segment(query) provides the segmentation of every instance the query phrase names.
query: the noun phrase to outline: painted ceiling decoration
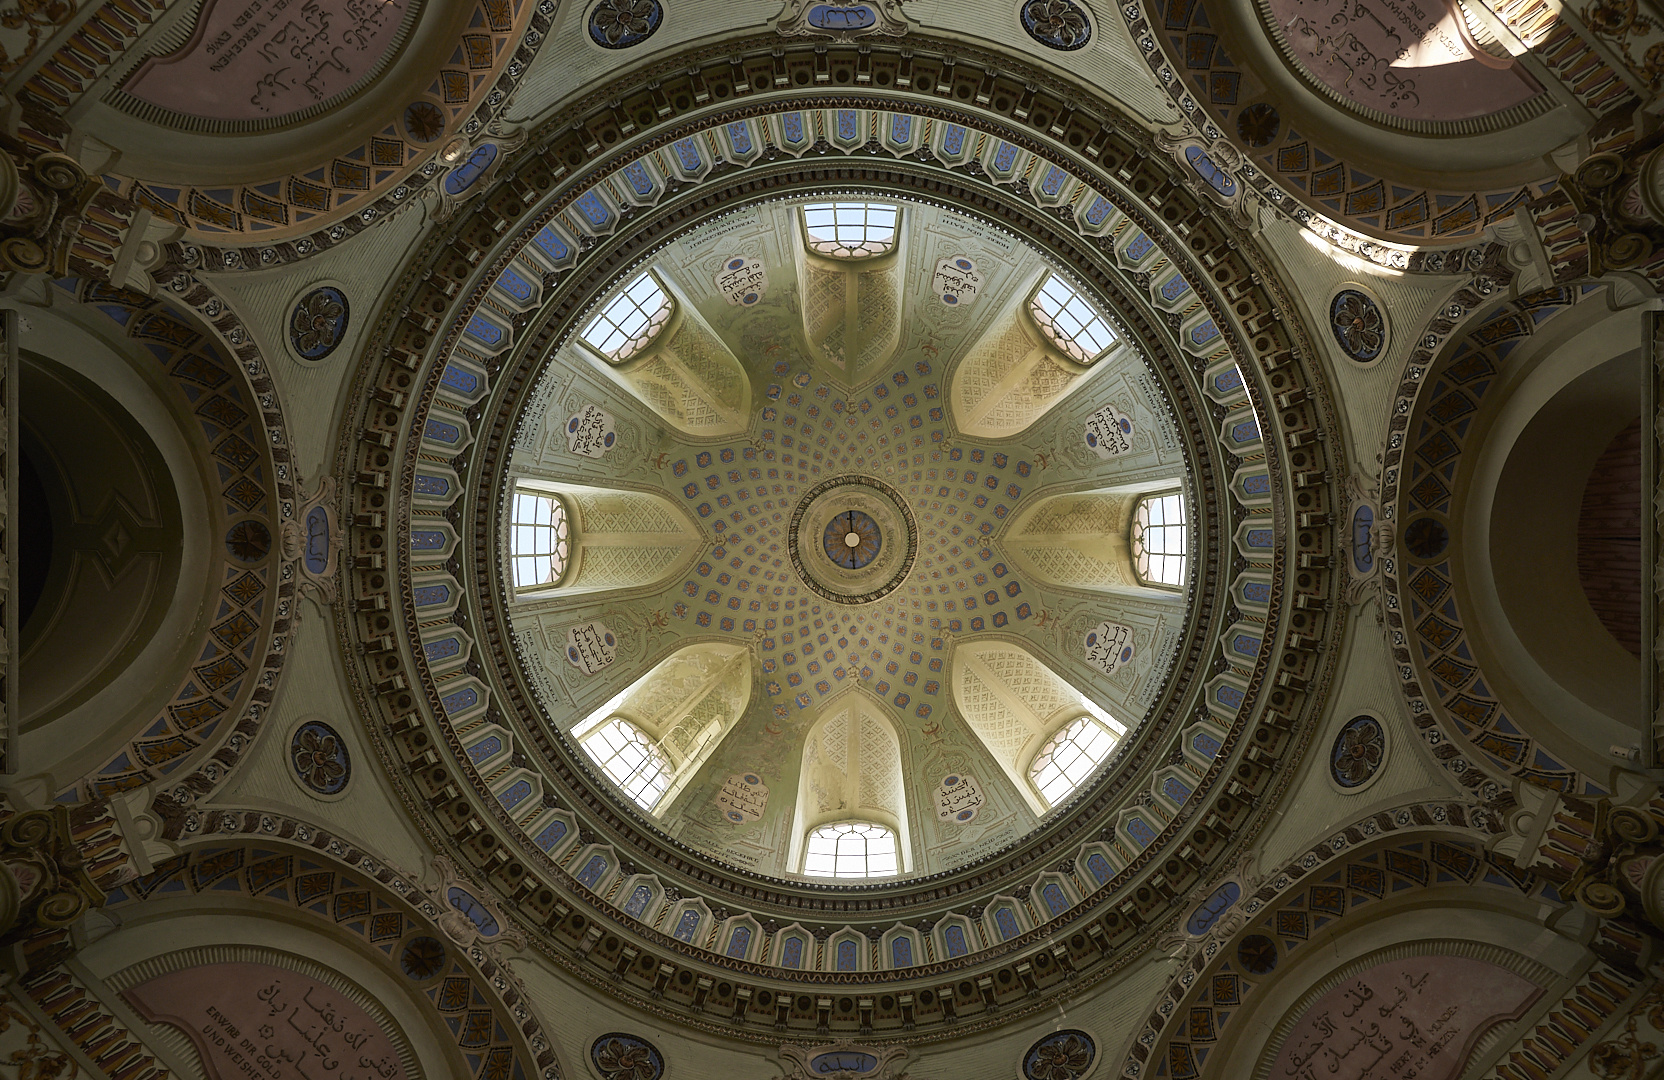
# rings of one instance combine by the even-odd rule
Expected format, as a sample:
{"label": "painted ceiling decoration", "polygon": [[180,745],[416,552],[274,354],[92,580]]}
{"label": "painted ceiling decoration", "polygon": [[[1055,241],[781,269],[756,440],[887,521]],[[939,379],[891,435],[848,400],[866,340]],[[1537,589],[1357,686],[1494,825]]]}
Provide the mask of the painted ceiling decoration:
{"label": "painted ceiling decoration", "polygon": [[1124,0],[791,0],[764,8],[699,0],[0,0],[0,949],[0,1058],[27,1079],[557,1080],[907,1080],[908,1075],[1114,1080],[1550,1080],[1650,1075],[1664,1058],[1664,738],[1656,728],[1664,388],[1663,16],[1654,0],[1569,6],[1530,0]]}

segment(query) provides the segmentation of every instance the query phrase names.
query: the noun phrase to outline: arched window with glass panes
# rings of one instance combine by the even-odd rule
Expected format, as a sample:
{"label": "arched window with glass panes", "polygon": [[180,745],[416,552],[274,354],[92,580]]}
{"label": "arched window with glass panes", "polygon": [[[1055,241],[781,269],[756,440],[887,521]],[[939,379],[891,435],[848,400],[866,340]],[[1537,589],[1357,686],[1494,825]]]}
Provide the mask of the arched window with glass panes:
{"label": "arched window with glass panes", "polygon": [[579,336],[582,340],[611,363],[620,364],[640,354],[666,326],[675,310],[674,301],[651,271],[644,271],[604,305]]}
{"label": "arched window with glass panes", "polygon": [[552,493],[517,489],[512,497],[509,544],[514,585],[517,590],[553,587],[561,583],[568,567],[571,548],[570,523],[567,507],[561,497]]}
{"label": "arched window with glass panes", "polygon": [[893,204],[859,201],[805,203],[801,209],[806,246],[814,253],[836,258],[869,258],[886,254],[897,246],[899,232],[900,208]]}
{"label": "arched window with glass panes", "polygon": [[1138,580],[1146,585],[1176,589],[1184,586],[1187,549],[1187,526],[1185,500],[1182,494],[1177,491],[1142,497],[1135,507],[1130,537],[1130,550]]}
{"label": "arched window with glass panes", "polygon": [[668,761],[655,743],[641,729],[623,717],[612,716],[584,736],[579,743],[613,783],[645,810],[652,811],[671,785],[672,771]]}
{"label": "arched window with glass panes", "polygon": [[1079,717],[1056,731],[1037,752],[1030,766],[1029,779],[1048,807],[1056,806],[1093,774],[1119,743],[1119,736],[1095,716],[1088,714]]}
{"label": "arched window with glass panes", "polygon": [[1104,317],[1079,291],[1057,274],[1048,273],[1030,299],[1029,312],[1034,321],[1051,344],[1076,363],[1089,366],[1102,357],[1119,339]]}
{"label": "arched window with glass panes", "polygon": [[843,821],[821,825],[811,831],[806,838],[803,872],[806,876],[857,878],[893,876],[900,872],[900,855],[895,833],[884,825],[868,821]]}

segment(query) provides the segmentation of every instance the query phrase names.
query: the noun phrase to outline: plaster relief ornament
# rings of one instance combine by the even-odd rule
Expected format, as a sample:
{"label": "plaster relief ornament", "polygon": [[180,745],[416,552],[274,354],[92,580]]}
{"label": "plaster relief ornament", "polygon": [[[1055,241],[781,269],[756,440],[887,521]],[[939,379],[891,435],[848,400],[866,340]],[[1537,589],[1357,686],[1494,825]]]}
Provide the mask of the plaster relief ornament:
{"label": "plaster relief ornament", "polygon": [[664,10],[658,0],[602,0],[591,11],[588,23],[589,36],[597,44],[610,49],[628,48],[644,41],[658,29],[663,20]]}
{"label": "plaster relief ornament", "polygon": [[439,855],[433,862],[434,875],[426,883],[428,892],[433,895],[442,912],[436,921],[438,928],[457,945],[467,947],[479,942],[504,940],[517,944],[524,942],[523,935],[505,920],[497,904],[479,892],[463,878],[449,859]]}
{"label": "plaster relief ornament", "polygon": [[986,801],[984,794],[977,781],[971,776],[957,773],[946,776],[938,787],[935,796],[936,813],[939,819],[957,824],[967,824],[975,818]]}
{"label": "plaster relief ornament", "polygon": [[865,1044],[842,1041],[818,1045],[784,1044],[778,1054],[790,1080],[898,1080],[902,1077],[908,1051],[902,1046]]}
{"label": "plaster relief ornament", "polygon": [[1134,654],[1132,627],[1105,621],[1084,636],[1084,656],[1087,663],[1101,671],[1106,675],[1111,675],[1130,662]]}
{"label": "plaster relief ornament", "polygon": [[901,0],[787,0],[786,10],[776,24],[776,30],[783,36],[822,36],[845,42],[869,35],[904,36],[910,26],[902,11]]}
{"label": "plaster relief ornament", "polygon": [[614,417],[596,405],[591,404],[585,406],[581,411],[569,418],[566,427],[568,451],[589,458],[602,458],[617,442]]}
{"label": "plaster relief ornament", "polygon": [[623,1033],[612,1033],[597,1038],[591,1048],[591,1059],[603,1080],[656,1080],[663,1075],[664,1066],[662,1057],[654,1046],[643,1039]]}
{"label": "plaster relief ornament", "polygon": [[1023,27],[1033,39],[1045,46],[1062,51],[1071,51],[1084,47],[1091,38],[1091,26],[1084,10],[1070,0],[1030,0],[1022,6],[1020,17]]}
{"label": "plaster relief ornament", "polygon": [[760,775],[753,773],[732,774],[726,779],[715,800],[716,804],[726,821],[733,824],[746,824],[760,820],[766,808],[769,792]]}
{"label": "plaster relief ornament", "polygon": [[949,306],[967,306],[974,302],[981,290],[985,277],[978,270],[974,260],[962,255],[943,259],[938,262],[933,277],[933,290],[943,303]]}
{"label": "plaster relief ornament", "polygon": [[763,263],[760,259],[735,256],[728,259],[715,276],[714,282],[718,290],[732,306],[752,306],[760,302],[766,291],[768,284]]}
{"label": "plaster relief ornament", "polygon": [[1083,436],[1086,445],[1101,459],[1108,460],[1131,451],[1132,445],[1133,422],[1129,416],[1112,405],[1105,405],[1088,416],[1085,422]]}
{"label": "plaster relief ornament", "polygon": [[1380,724],[1375,718],[1361,714],[1349,721],[1338,734],[1331,752],[1331,769],[1333,778],[1342,788],[1354,788],[1360,786],[1376,772],[1384,759],[1385,737]]}
{"label": "plaster relief ornament", "polygon": [[613,633],[600,621],[592,621],[571,627],[567,631],[567,656],[570,662],[586,674],[593,674],[612,664],[616,657],[617,641]]}
{"label": "plaster relief ornament", "polygon": [[319,795],[336,795],[344,790],[350,778],[350,759],[344,743],[332,727],[321,721],[308,721],[297,728],[291,740],[290,757],[295,773],[305,787]]}
{"label": "plaster relief ornament", "polygon": [[[332,477],[319,477],[313,493],[305,498],[294,519],[285,520],[281,527],[282,556],[285,561],[294,563],[299,579],[296,589],[322,605],[332,604],[337,596],[336,571],[339,554],[344,544],[335,509],[335,485]],[[296,490],[304,490],[304,482],[297,473]]]}
{"label": "plaster relief ornament", "polygon": [[1336,294],[1330,305],[1331,330],[1338,345],[1349,358],[1360,363],[1368,363],[1378,359],[1384,350],[1387,338],[1385,320],[1375,301],[1356,289],[1345,289]]}
{"label": "plaster relief ornament", "polygon": [[290,342],[296,353],[307,361],[321,361],[331,354],[339,344],[349,323],[350,311],[346,295],[337,288],[325,286],[313,290],[300,300],[292,311],[290,321]]}
{"label": "plaster relief ornament", "polygon": [[1087,1033],[1077,1030],[1063,1030],[1036,1042],[1025,1055],[1023,1061],[1023,1075],[1026,1080],[1078,1080],[1090,1070],[1096,1055],[1095,1042]]}

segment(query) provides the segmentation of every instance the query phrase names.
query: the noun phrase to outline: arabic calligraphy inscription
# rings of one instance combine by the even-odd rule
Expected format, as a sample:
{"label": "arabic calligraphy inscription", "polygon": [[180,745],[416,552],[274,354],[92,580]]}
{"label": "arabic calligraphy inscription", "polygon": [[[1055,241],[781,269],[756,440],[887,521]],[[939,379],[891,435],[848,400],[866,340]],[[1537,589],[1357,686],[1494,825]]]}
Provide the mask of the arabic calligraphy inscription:
{"label": "arabic calligraphy inscription", "polygon": [[1541,992],[1535,984],[1501,966],[1476,959],[1451,956],[1425,956],[1385,962],[1344,980],[1309,1007],[1285,1040],[1269,1075],[1288,1080],[1449,1080],[1459,1074],[1477,1038],[1497,1022],[1519,1017]]}
{"label": "arabic calligraphy inscription", "polygon": [[228,962],[193,966],[152,978],[126,991],[124,995],[149,1021],[174,1025],[190,1037],[211,1080],[237,1080],[252,1075],[291,1080],[406,1080],[398,1047],[385,1029],[346,995],[307,975],[258,962]]}
{"label": "arabic calligraphy inscription", "polygon": [[1488,116],[1518,105],[1541,93],[1541,88],[1513,60],[1494,57],[1472,45],[1460,15],[1440,0],[1271,0],[1270,10],[1288,47],[1311,77],[1353,103],[1400,119],[1445,122]]}

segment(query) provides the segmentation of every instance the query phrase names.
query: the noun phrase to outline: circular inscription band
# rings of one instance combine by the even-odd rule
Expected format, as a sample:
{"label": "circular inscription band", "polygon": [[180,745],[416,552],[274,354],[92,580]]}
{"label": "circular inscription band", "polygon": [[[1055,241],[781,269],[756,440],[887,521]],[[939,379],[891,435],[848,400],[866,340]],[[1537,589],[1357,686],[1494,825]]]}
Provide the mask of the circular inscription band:
{"label": "circular inscription band", "polygon": [[858,605],[872,603],[890,594],[906,580],[917,555],[917,524],[900,491],[873,477],[857,474],[833,477],[816,485],[803,495],[792,513],[788,530],[788,546],[794,570],[807,588],[824,599],[841,604]]}

